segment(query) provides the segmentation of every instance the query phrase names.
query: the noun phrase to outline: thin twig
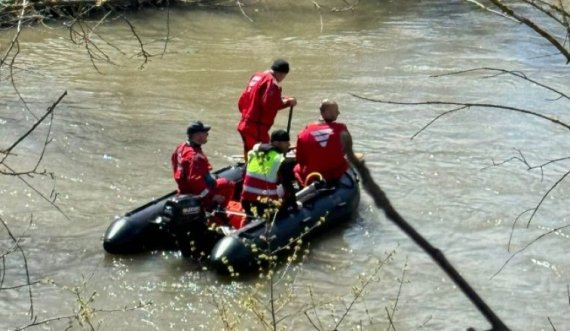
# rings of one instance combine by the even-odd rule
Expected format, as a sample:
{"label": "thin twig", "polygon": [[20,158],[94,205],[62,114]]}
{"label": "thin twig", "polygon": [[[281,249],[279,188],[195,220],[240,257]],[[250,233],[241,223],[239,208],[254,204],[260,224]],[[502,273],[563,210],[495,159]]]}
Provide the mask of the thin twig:
{"label": "thin twig", "polygon": [[392,306],[392,310],[391,315],[388,311],[389,321],[390,319],[390,324],[387,330],[388,331],[389,331],[391,327],[395,331],[396,331],[396,329],[393,323],[394,318],[401,293],[403,285],[405,279],[405,275],[408,261],[408,257],[406,255],[406,260],[402,269],[402,275],[401,275],[399,287],[395,302],[393,308]]}
{"label": "thin twig", "polygon": [[236,2],[243,16],[247,18],[250,22],[254,22],[254,20],[246,14],[243,8],[243,6],[241,2],[242,1],[237,0]]}
{"label": "thin twig", "polygon": [[549,322],[549,323],[551,326],[553,331],[556,331],[556,329],[550,317],[548,315],[547,318]]}
{"label": "thin twig", "polygon": [[2,164],[12,150],[32,132],[37,128],[41,122],[53,112],[55,108],[63,98],[67,95],[67,91],[64,91],[60,97],[47,109],[45,114],[39,119],[34,124],[28,131],[13,143],[10,147],[5,150],[6,154],[2,160],[0,160],[0,164]]}
{"label": "thin twig", "polygon": [[441,113],[425,125],[413,135],[410,139],[411,140],[412,140],[418,135],[426,129],[432,124],[440,118],[454,112],[462,110],[469,107],[466,106],[463,106]]}
{"label": "thin twig", "polygon": [[137,40],[139,44],[139,46],[141,50],[137,55],[141,55],[144,59],[143,63],[140,65],[139,69],[143,69],[148,60],[152,55],[147,52],[144,47],[144,44],[137,33],[135,28],[133,24],[125,17],[127,16],[122,15],[121,17],[129,26],[131,30],[131,31]]}
{"label": "thin twig", "polygon": [[372,281],[378,274],[381,270],[384,265],[391,259],[395,251],[391,251],[385,258],[375,269],[364,281],[361,285],[358,290],[354,291],[355,292],[353,298],[348,306],[345,306],[345,310],[343,314],[339,319],[336,325],[333,330],[337,330],[348,314],[351,310],[353,306],[356,302],[363,294],[365,290]]}
{"label": "thin twig", "polygon": [[161,58],[163,58],[166,53],[168,44],[170,37],[170,0],[166,0],[167,13],[166,14],[166,33],[163,51],[161,55]]}
{"label": "thin twig", "polygon": [[[25,180],[20,174],[18,177],[29,188],[35,192],[43,199],[51,205],[63,215],[67,220],[71,220],[67,214],[58,206],[50,199],[47,197],[30,183]],[[16,171],[10,167],[5,163],[3,165],[11,171],[15,173]]]}
{"label": "thin twig", "polygon": [[510,234],[507,246],[507,250],[510,254],[511,250],[511,244],[515,228],[517,223],[521,216],[530,211],[534,210],[536,208],[531,208],[529,209],[528,209],[519,214],[515,219],[512,225]]}
{"label": "thin twig", "polygon": [[554,229],[540,235],[525,245],[525,246],[514,253],[508,258],[498,270],[498,271],[493,274],[490,278],[491,279],[498,275],[506,266],[513,258],[522,252],[535,243],[539,240],[551,234],[564,229],[570,227],[570,224],[569,224]]}
{"label": "thin twig", "polygon": [[457,102],[435,101],[411,102],[395,101],[376,99],[365,97],[352,93],[349,94],[353,96],[360,99],[369,101],[373,102],[389,104],[406,105],[443,105],[462,106],[466,108],[490,108],[514,111],[538,117],[551,122],[558,125],[562,126],[570,131],[570,125],[560,121],[554,118],[549,117],[533,111],[520,108],[501,105],[481,103],[465,103]]}
{"label": "thin twig", "polygon": [[493,4],[499,8],[508,15],[518,20],[529,27],[553,45],[557,49],[559,50],[561,54],[565,57],[568,63],[570,63],[570,51],[563,46],[555,37],[532,21],[523,16],[516,13],[510,7],[505,4],[500,0],[490,0]]}
{"label": "thin twig", "polygon": [[314,6],[319,14],[320,20],[320,33],[322,33],[324,28],[323,19],[323,17],[321,11],[321,7],[316,1],[312,1],[314,5]]}
{"label": "thin twig", "polygon": [[389,322],[389,327],[388,331],[389,330],[391,326],[392,327],[394,328],[394,331],[396,331],[396,329],[393,323],[392,317],[390,315],[390,311],[389,313],[388,307],[385,307],[386,314]]}
{"label": "thin twig", "polygon": [[[20,238],[16,238],[13,234],[8,226],[4,220],[0,216],[0,221],[6,230],[9,236],[12,240],[17,249],[20,253],[22,257],[24,264],[24,268],[26,276],[26,284],[28,291],[28,295],[30,304],[29,309],[30,319],[34,319],[34,307],[33,300],[32,283],[30,277],[26,254],[20,244]],[[33,217],[30,217],[30,222],[28,228],[32,225],[33,221]]]}
{"label": "thin twig", "polygon": [[319,325],[319,327],[317,327],[308,314],[308,310],[304,311],[305,316],[308,318],[313,327],[317,330],[324,330],[322,323],[319,317],[314,299],[314,294],[311,286],[309,286],[309,292],[311,300],[311,306],[316,318]]}
{"label": "thin twig", "polygon": [[489,8],[478,1],[474,0],[467,0],[465,1],[470,2],[476,5],[485,10],[498,15],[505,18],[512,20],[518,23],[520,23],[519,21],[500,12]]}
{"label": "thin twig", "polygon": [[539,82],[535,80],[529,78],[523,73],[516,71],[512,71],[498,68],[488,67],[480,67],[482,68],[477,68],[464,70],[448,73],[437,75],[429,76],[432,77],[440,77],[460,74],[478,71],[495,71],[499,74],[508,74],[520,78],[557,94],[561,97],[565,98],[570,100],[570,96],[545,84]]}
{"label": "thin twig", "polygon": [[539,202],[534,209],[527,223],[527,228],[528,228],[535,215],[546,198],[554,188],[555,188],[570,174],[570,170],[569,170],[560,178],[555,182],[543,196]]}

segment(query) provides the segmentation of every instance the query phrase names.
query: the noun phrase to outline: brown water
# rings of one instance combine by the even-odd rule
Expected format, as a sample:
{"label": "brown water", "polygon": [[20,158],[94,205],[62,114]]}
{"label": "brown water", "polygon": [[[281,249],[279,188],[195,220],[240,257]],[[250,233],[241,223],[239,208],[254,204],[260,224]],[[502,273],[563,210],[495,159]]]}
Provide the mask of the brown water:
{"label": "brown water", "polygon": [[[514,219],[522,212],[537,205],[544,193],[567,171],[568,161],[545,167],[544,176],[516,162],[483,170],[495,161],[507,160],[521,150],[532,165],[567,156],[567,130],[530,116],[502,110],[484,109],[465,110],[443,117],[414,139],[409,139],[437,115],[452,108],[377,104],[356,98],[350,94],[401,101],[448,101],[494,103],[534,110],[567,121],[568,99],[553,101],[558,95],[511,76],[488,77],[482,72],[433,78],[429,76],[485,66],[520,71],[568,94],[568,68],[549,45],[522,26],[493,16],[461,1],[373,1],[359,4],[354,12],[331,13],[323,7],[323,25],[311,2],[291,6],[261,5],[245,9],[255,22],[248,21],[237,9],[170,11],[170,37],[165,55],[152,57],[142,71],[138,43],[120,19],[98,27],[101,37],[122,50],[123,54],[94,37],[116,65],[97,62],[100,74],[93,68],[84,47],[71,44],[67,32],[59,26],[25,28],[16,65],[16,83],[37,117],[65,91],[69,93],[55,111],[50,144],[41,166],[54,173],[54,180],[39,176],[26,179],[48,196],[54,188],[67,219],[16,178],[0,175],[0,215],[16,234],[26,233],[22,242],[32,279],[53,279],[58,286],[34,285],[34,308],[39,320],[77,312],[76,297],[62,286],[82,286],[85,297],[97,292],[92,308],[119,309],[150,301],[154,304],[129,312],[97,313],[94,319],[102,330],[215,330],[224,328],[212,302],[221,300],[244,319],[237,329],[262,329],[238,303],[251,295],[257,279],[230,283],[172,253],[156,253],[120,258],[104,254],[101,238],[112,218],[175,188],[169,174],[169,155],[176,144],[183,140],[187,122],[199,119],[213,126],[205,151],[216,168],[223,166],[242,149],[235,127],[238,120],[237,97],[252,72],[266,69],[276,56],[288,59],[293,69],[283,84],[285,93],[298,98],[292,125],[295,132],[317,117],[317,105],[322,98],[337,98],[342,112],[340,119],[349,126],[357,149],[366,154],[366,163],[399,212],[447,256],[492,308],[513,330],[552,330],[548,317],[558,330],[568,329],[569,233],[568,228],[545,237],[514,258],[500,274],[490,279],[510,255],[506,248]],[[352,288],[371,273],[388,252],[396,252],[356,303],[339,329],[388,329],[387,314],[398,300],[394,323],[398,330],[465,330],[469,325],[483,330],[489,325],[437,266],[374,207],[364,194],[357,220],[314,243],[305,262],[290,269],[287,278],[275,285],[276,292],[294,291],[277,315],[285,329],[314,330],[303,312],[317,304],[330,302],[317,313],[324,329],[332,329],[352,299]],[[522,248],[537,236],[569,223],[567,182],[563,182],[548,196],[528,229],[526,213],[514,231],[512,252]],[[0,87],[0,138],[5,149],[35,122],[16,97],[3,72]],[[149,11],[128,15],[150,54],[161,54],[166,34],[166,11]],[[0,329],[12,329],[29,323],[27,291],[21,290],[0,291]],[[6,163],[19,169],[32,168],[49,127],[42,125]],[[21,258],[12,253],[6,260],[4,287],[25,282]],[[43,329],[63,330],[66,323],[53,322]],[[13,31],[2,32],[2,54]],[[280,114],[275,125],[284,128],[288,116]],[[12,245],[2,231],[2,250]],[[268,303],[266,286],[259,294],[264,305]],[[34,225],[25,230],[32,216]],[[314,310],[307,312],[316,321]]]}

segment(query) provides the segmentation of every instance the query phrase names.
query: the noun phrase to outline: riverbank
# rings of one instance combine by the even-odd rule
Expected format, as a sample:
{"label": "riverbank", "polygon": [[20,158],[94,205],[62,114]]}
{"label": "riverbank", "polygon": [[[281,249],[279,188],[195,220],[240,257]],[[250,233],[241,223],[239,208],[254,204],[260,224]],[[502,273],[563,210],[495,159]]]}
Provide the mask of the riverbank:
{"label": "riverbank", "polygon": [[37,1],[33,0],[12,0],[1,3],[0,7],[0,27],[6,28],[15,26],[19,24],[34,24],[56,19],[76,19],[103,15],[109,12],[117,12],[135,10],[145,7],[167,7],[171,6],[198,7],[221,7],[240,6],[235,1],[221,0],[41,0]]}

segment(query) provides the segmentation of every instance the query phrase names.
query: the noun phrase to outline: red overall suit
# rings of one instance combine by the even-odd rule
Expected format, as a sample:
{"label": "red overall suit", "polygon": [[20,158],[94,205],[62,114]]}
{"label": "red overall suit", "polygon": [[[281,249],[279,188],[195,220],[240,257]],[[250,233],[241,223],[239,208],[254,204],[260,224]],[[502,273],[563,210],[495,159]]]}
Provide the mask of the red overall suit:
{"label": "red overall suit", "polygon": [[247,87],[242,93],[238,101],[238,107],[241,114],[241,119],[238,124],[237,129],[241,136],[244,143],[244,152],[246,153],[251,150],[256,143],[270,143],[269,130],[273,124],[278,111],[287,107],[289,103],[283,102],[281,88],[270,71],[264,71],[253,75],[249,81]]}
{"label": "red overall suit", "polygon": [[344,155],[341,139],[341,132],[348,131],[345,124],[334,122],[318,122],[309,125],[299,133],[296,148],[296,156],[297,164],[294,169],[296,178],[304,186],[308,175],[314,172],[320,173],[326,181],[335,181],[339,179],[348,168],[348,163]]}
{"label": "red overall suit", "polygon": [[202,205],[207,208],[212,206],[214,202],[213,198],[218,195],[224,198],[222,205],[225,207],[233,195],[235,184],[225,178],[220,178],[214,179],[210,173],[212,168],[206,156],[199,145],[185,142],[181,144],[176,148],[171,157],[173,176],[178,185],[178,194],[190,194],[198,196],[202,198]]}

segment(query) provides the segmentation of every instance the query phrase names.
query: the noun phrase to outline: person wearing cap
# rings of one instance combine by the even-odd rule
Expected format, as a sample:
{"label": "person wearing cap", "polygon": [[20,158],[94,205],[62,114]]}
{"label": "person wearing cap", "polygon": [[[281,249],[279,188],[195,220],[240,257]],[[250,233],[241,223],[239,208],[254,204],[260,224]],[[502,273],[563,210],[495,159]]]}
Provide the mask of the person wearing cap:
{"label": "person wearing cap", "polygon": [[264,212],[273,202],[282,201],[280,210],[284,210],[292,206],[296,206],[294,190],[292,183],[294,179],[292,172],[294,163],[290,160],[285,158],[284,154],[290,149],[290,141],[289,134],[284,130],[277,130],[272,132],[270,140],[270,144],[257,143],[248,154],[246,170],[241,197],[242,206],[249,215],[264,216]]}
{"label": "person wearing cap", "polygon": [[247,157],[247,153],[251,150],[256,143],[270,143],[269,131],[279,110],[295,106],[297,103],[296,99],[291,97],[283,97],[280,82],[284,80],[289,71],[289,62],[279,59],[274,62],[269,70],[262,72],[255,73],[250,79],[246,87],[240,96],[238,102],[238,107],[241,114],[241,118],[238,124],[237,129],[242,138],[244,146],[244,156]]}
{"label": "person wearing cap", "polygon": [[217,204],[225,207],[233,195],[234,191],[234,183],[224,178],[214,178],[210,172],[212,168],[206,156],[203,152],[201,146],[207,142],[208,134],[210,126],[203,124],[201,121],[191,122],[187,129],[187,141],[177,146],[171,157],[173,176],[178,186],[178,194],[192,194],[202,199],[202,205],[206,208],[210,208]]}
{"label": "person wearing cap", "polygon": [[[308,185],[311,180],[321,176],[327,182],[333,182],[339,180],[346,171],[349,166],[344,154],[341,139],[341,132],[349,132],[345,124],[336,122],[338,115],[340,114],[338,105],[334,100],[324,99],[320,105],[320,110],[321,120],[317,122],[307,125],[298,135],[296,147],[296,158],[297,164],[294,169],[295,175],[299,183],[303,186]],[[321,175],[312,177],[313,173],[317,173]]]}

